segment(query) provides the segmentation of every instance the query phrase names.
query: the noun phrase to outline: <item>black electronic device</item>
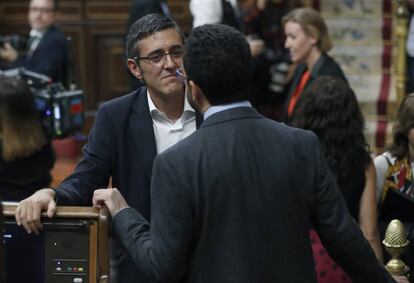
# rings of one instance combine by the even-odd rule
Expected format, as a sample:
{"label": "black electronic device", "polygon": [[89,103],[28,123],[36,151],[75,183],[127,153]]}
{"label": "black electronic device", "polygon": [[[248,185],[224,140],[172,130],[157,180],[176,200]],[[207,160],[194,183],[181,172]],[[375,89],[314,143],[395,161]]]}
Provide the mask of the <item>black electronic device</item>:
{"label": "black electronic device", "polygon": [[24,51],[27,49],[28,41],[27,37],[16,34],[12,34],[14,35],[0,36],[0,47],[4,47],[4,44],[7,42],[15,49],[20,52]]}
{"label": "black electronic device", "polygon": [[76,89],[66,90],[61,83],[52,83],[51,79],[47,76],[30,71],[23,68],[17,68],[0,72],[0,76],[8,76],[6,77],[20,76],[24,78],[27,82],[35,99],[35,104],[36,108],[41,114],[42,124],[47,135],[52,138],[64,138],[81,130],[85,121],[84,112],[84,94],[82,90]]}
{"label": "black electronic device", "polygon": [[25,282],[42,283],[46,282],[55,283],[71,283],[75,282],[84,283],[88,283],[89,257],[89,225],[87,220],[81,220],[69,219],[64,221],[60,220],[51,220],[44,223],[44,230],[39,236],[31,234],[27,234],[22,227],[18,227],[14,221],[6,221],[4,224],[4,234],[6,265],[7,279],[7,283],[16,282]]}

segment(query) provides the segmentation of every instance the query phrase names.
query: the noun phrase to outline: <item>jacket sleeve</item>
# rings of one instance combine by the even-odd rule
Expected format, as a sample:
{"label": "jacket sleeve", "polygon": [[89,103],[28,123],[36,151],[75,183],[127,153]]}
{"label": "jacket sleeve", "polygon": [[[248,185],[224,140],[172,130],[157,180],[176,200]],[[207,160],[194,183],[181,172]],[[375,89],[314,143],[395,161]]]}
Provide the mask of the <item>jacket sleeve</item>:
{"label": "jacket sleeve", "polygon": [[109,180],[112,174],[112,156],[115,150],[112,140],[110,116],[107,112],[105,107],[101,107],[97,113],[95,123],[89,134],[88,142],[83,149],[83,158],[78,164],[74,172],[64,180],[56,190],[58,205],[92,205],[92,198],[94,189],[104,188],[108,186]]}
{"label": "jacket sleeve", "polygon": [[132,208],[124,209],[115,216],[112,223],[115,236],[120,239],[131,257],[135,262],[145,273],[154,278],[159,282],[178,282],[186,273],[188,269],[188,262],[190,246],[191,242],[193,221],[188,188],[188,178],[185,178],[185,172],[179,172],[180,170],[170,162],[165,159],[163,153],[155,159],[154,163],[151,192],[151,225],[149,225],[141,215]]}

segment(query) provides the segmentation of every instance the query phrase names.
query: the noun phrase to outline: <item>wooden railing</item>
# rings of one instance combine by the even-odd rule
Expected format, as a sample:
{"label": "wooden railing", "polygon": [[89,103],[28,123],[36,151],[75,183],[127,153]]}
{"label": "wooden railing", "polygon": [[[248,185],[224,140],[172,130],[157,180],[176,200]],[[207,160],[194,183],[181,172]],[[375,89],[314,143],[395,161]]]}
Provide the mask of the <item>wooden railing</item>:
{"label": "wooden railing", "polygon": [[[61,206],[63,207],[58,207],[53,220],[78,219],[88,220],[89,226],[89,267],[88,282],[109,283],[109,256],[108,233],[108,224],[110,215],[108,210],[106,207],[100,210],[92,207],[79,207]],[[14,221],[14,216],[17,205],[16,203],[7,203],[5,202],[2,204],[3,208],[3,213],[5,221],[10,220]],[[49,219],[45,213],[41,213],[44,220]]]}

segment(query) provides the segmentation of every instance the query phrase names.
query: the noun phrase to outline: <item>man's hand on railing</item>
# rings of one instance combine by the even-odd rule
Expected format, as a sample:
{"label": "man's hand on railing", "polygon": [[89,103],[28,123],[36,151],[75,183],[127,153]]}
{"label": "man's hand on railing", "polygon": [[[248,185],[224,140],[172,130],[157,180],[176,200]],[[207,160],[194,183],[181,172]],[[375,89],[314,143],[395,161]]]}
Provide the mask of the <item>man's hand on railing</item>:
{"label": "man's hand on railing", "polygon": [[119,191],[115,188],[104,188],[106,189],[101,189],[95,190],[93,197],[93,205],[98,208],[102,208],[101,207],[104,203],[108,208],[111,215],[113,217],[120,211],[125,208],[129,207],[127,203]]}
{"label": "man's hand on railing", "polygon": [[56,211],[55,190],[51,188],[44,188],[36,192],[31,196],[21,201],[15,211],[15,217],[17,225],[23,225],[23,226],[27,233],[35,233],[37,236],[43,228],[41,221],[41,212],[46,211],[49,218],[53,217]]}

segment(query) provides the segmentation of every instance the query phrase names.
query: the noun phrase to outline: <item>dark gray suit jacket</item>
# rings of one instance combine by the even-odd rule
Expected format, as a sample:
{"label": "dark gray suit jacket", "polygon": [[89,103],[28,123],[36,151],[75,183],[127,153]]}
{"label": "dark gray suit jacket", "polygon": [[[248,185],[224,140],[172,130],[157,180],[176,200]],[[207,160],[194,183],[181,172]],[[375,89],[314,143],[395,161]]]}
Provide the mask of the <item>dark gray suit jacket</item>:
{"label": "dark gray suit jacket", "polygon": [[312,252],[309,237],[309,226],[313,224],[331,255],[351,276],[354,282],[394,282],[385,269],[378,264],[374,254],[359,227],[348,213],[345,203],[320,149],[317,138],[313,133],[289,127],[265,118],[248,106],[216,113],[204,121],[199,130],[158,156],[154,162],[151,192],[152,212],[150,227],[143,217],[131,208],[123,209],[113,218],[113,231],[127,249],[132,257],[143,270],[161,282],[216,282],[231,283],[274,282],[293,283],[316,282]]}
{"label": "dark gray suit jacket", "polygon": [[[131,206],[138,210],[146,219],[150,219],[150,184],[153,161],[157,153],[152,121],[148,106],[147,95],[147,89],[143,87],[136,91],[103,104],[97,112],[94,125],[89,135],[88,142],[83,149],[83,157],[77,166],[74,173],[65,179],[56,190],[58,205],[81,205],[90,206],[94,190],[107,187],[111,178],[112,186],[120,190]],[[119,283],[135,282],[146,283],[150,281],[134,264],[123,249],[115,248],[118,267]],[[199,114],[196,121],[201,121]]]}

